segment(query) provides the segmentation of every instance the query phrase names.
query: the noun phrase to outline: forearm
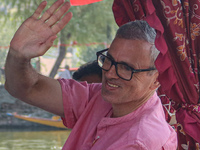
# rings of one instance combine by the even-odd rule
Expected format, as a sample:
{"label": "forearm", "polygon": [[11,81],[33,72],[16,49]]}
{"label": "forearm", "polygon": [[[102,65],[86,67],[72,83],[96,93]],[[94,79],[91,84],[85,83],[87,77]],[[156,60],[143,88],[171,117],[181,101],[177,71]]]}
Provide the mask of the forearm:
{"label": "forearm", "polygon": [[58,115],[63,116],[64,112],[63,112],[61,88],[59,83],[57,80],[47,77],[44,76],[36,72],[34,68],[31,66],[30,61],[21,56],[13,54],[15,51],[10,50],[7,57],[5,69],[6,80],[5,85],[6,90],[13,96],[27,103],[41,108],[45,110]]}
{"label": "forearm", "polygon": [[34,70],[30,63],[30,60],[26,59],[10,49],[9,53],[8,54],[6,62],[5,69],[6,80],[5,87],[11,95],[18,98],[25,97],[34,85],[38,82],[38,78],[39,74]]}

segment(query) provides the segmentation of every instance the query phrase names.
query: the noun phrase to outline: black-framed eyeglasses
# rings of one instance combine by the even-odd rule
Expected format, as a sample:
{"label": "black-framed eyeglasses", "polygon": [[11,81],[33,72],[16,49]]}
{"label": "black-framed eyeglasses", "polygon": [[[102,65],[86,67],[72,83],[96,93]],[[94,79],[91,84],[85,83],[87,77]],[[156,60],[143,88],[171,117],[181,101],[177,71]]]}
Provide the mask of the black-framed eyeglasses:
{"label": "black-framed eyeglasses", "polygon": [[132,79],[133,73],[149,71],[153,70],[157,70],[155,68],[143,69],[135,69],[129,66],[125,63],[121,63],[114,61],[112,57],[107,56],[107,53],[108,49],[104,49],[104,50],[99,51],[95,54],[97,55],[97,60],[98,64],[103,70],[108,71],[109,71],[113,64],[115,66],[116,74],[122,79],[127,80],[125,81],[130,81]]}

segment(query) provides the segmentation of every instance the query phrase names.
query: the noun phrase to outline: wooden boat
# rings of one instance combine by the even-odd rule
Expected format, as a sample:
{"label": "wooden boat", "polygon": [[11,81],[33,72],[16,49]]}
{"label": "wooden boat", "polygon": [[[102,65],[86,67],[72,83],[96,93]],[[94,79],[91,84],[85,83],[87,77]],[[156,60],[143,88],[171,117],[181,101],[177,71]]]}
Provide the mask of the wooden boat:
{"label": "wooden boat", "polygon": [[61,119],[60,116],[54,116],[50,119],[37,117],[32,117],[25,115],[20,115],[15,112],[16,113],[12,113],[12,117],[13,116],[16,118],[32,122],[40,124],[54,127],[67,129],[63,124]]}

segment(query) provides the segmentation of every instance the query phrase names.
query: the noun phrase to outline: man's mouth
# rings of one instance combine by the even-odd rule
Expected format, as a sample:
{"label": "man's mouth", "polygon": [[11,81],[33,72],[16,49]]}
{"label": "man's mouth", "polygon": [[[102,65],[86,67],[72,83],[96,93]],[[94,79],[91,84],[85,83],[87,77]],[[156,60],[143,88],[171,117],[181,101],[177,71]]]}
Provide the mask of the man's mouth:
{"label": "man's mouth", "polygon": [[120,87],[114,84],[108,83],[107,81],[107,84],[111,87],[116,87],[114,88]]}

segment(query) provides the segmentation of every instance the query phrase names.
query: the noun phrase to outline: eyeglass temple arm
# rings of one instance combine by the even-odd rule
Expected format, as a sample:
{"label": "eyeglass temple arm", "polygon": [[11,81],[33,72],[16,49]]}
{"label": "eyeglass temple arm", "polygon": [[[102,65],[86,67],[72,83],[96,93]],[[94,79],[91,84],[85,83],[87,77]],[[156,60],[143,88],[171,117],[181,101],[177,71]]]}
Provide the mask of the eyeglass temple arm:
{"label": "eyeglass temple arm", "polygon": [[136,69],[132,70],[134,73],[139,72],[143,72],[147,71],[156,70],[156,68],[150,68],[148,69]]}

